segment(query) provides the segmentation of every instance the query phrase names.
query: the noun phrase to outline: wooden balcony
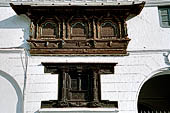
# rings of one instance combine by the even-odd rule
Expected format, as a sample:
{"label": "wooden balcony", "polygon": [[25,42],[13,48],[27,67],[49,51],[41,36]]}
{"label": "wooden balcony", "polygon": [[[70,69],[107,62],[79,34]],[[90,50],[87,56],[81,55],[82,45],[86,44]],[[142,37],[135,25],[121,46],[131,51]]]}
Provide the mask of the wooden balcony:
{"label": "wooden balcony", "polygon": [[141,11],[144,6],[144,2],[137,3],[128,5],[113,5],[100,6],[96,5],[88,6],[56,6],[58,5],[43,6],[42,4],[37,6],[31,5],[25,5],[11,4],[12,8],[16,11],[17,14],[25,14],[31,19],[30,30],[30,39],[27,41],[30,45],[30,54],[35,55],[94,55],[128,55],[126,50],[128,46],[130,39],[128,38],[126,21],[138,15]]}

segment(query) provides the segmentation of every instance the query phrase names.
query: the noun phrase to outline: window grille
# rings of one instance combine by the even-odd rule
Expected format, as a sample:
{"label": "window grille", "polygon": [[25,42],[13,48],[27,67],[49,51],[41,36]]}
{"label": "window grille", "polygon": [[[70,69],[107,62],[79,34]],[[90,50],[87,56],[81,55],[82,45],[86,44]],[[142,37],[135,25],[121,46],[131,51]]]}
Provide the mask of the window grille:
{"label": "window grille", "polygon": [[170,6],[169,8],[161,7],[159,9],[160,23],[161,27],[170,27]]}

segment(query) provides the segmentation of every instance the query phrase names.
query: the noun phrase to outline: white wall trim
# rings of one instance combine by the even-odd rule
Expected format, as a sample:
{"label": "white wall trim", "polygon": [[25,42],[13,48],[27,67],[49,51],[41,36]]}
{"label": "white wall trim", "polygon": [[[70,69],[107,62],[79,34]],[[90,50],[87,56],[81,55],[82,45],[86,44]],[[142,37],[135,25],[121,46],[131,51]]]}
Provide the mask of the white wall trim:
{"label": "white wall trim", "polygon": [[100,113],[104,113],[102,112],[107,113],[118,113],[118,109],[116,108],[43,108],[45,109],[41,109],[40,108],[39,113],[76,113],[74,112],[78,113],[76,112],[85,113],[94,113],[95,112]]}

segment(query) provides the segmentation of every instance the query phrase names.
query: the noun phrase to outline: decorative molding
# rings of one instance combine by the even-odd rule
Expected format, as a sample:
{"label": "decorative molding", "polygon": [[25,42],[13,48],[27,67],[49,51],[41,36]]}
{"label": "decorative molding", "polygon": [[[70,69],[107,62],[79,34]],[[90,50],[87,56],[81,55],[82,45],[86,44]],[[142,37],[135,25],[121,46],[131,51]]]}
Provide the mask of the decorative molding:
{"label": "decorative molding", "polygon": [[43,109],[39,109],[38,112],[41,113],[50,113],[48,112],[53,113],[73,113],[77,112],[86,113],[92,113],[96,112],[101,113],[118,113],[119,112],[117,108],[101,108],[103,109],[99,108],[92,108],[94,109],[88,108],[80,108],[82,109],[78,108],[66,108],[68,109],[62,108],[41,108]]}
{"label": "decorative molding", "polygon": [[140,3],[143,1],[147,2],[146,3],[145,7],[150,7],[165,6],[170,5],[170,1],[168,0],[132,0],[134,1],[130,0],[129,1],[127,0],[123,0],[125,1],[119,0],[111,2],[106,0],[105,0],[101,2],[102,1],[96,1],[98,0],[94,1],[92,0],[90,1],[88,0],[88,2],[83,0],[78,2],[75,1],[77,0],[70,0],[70,2],[68,2],[61,0],[58,1],[52,0],[51,1],[47,0],[41,1],[43,0],[36,1],[26,0],[28,1],[24,0],[25,1],[19,0],[14,1],[10,0],[2,0],[4,1],[0,1],[0,7],[10,7],[9,3],[22,4],[33,5],[38,6],[36,5],[49,6],[49,5],[56,6],[69,6],[73,5],[86,6],[96,5],[97,6],[102,5],[100,6],[111,5],[126,5]]}
{"label": "decorative molding", "polygon": [[0,53],[19,53],[25,51],[27,51],[23,48],[0,48]]}

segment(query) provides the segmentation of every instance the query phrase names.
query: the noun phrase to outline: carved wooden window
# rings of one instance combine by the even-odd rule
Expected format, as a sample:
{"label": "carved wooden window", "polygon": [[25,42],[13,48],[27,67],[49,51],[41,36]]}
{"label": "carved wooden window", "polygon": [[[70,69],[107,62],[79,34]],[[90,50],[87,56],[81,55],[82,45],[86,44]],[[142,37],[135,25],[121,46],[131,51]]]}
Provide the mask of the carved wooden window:
{"label": "carved wooden window", "polygon": [[90,92],[89,87],[89,76],[91,75],[87,74],[79,73],[75,72],[71,72],[69,76],[69,84],[70,82],[69,87],[70,91],[69,93],[69,97],[70,101],[88,101],[89,99],[89,90]]}
{"label": "carved wooden window", "polygon": [[58,31],[57,26],[58,25],[54,22],[50,21],[48,21],[44,22],[41,26],[41,38],[56,38],[57,36]]}
{"label": "carved wooden window", "polygon": [[101,100],[101,90],[100,75],[106,73],[104,74],[109,74],[114,73],[114,69],[115,63],[82,63],[42,63],[45,67],[45,73],[55,73],[59,74],[59,83],[58,96],[58,100],[43,101],[41,106],[43,107],[41,108],[50,107],[98,107],[115,107],[117,106],[117,102],[105,100]]}
{"label": "carved wooden window", "polygon": [[85,25],[83,23],[79,22],[78,22],[72,25],[72,36],[85,36]]}
{"label": "carved wooden window", "polygon": [[101,24],[101,38],[111,38],[119,36],[118,35],[118,29],[117,25],[112,23],[113,22],[108,21]]}
{"label": "carved wooden window", "polygon": [[[93,74],[92,71],[86,70],[81,69],[81,72],[77,69],[72,70],[72,69],[68,71],[64,69],[60,75],[60,79],[62,82],[59,87],[60,87],[59,92],[59,106],[64,107],[84,107],[88,106],[89,102],[91,102],[92,101],[90,95],[92,95],[92,84],[91,86],[92,78]],[[98,98],[98,96],[100,95],[96,94],[96,98]],[[99,82],[98,80],[97,82]]]}
{"label": "carved wooden window", "polygon": [[71,24],[71,38],[74,39],[85,39],[87,34],[87,29],[86,31],[87,26],[86,28],[87,25],[84,23],[80,21],[81,22],[77,21],[79,22],[75,22]]}
{"label": "carved wooden window", "polygon": [[[127,36],[127,28],[125,24],[128,20],[138,15],[142,10],[144,6],[145,2],[141,2],[133,4],[125,5],[121,4],[119,5],[115,5],[112,7],[108,4],[101,6],[93,4],[87,4],[87,7],[80,4],[75,5],[53,5],[48,4],[47,6],[31,4],[20,4],[10,3],[11,6],[18,15],[23,14],[27,15],[31,19],[30,34],[30,39],[26,41],[28,41],[30,45],[30,54],[33,55],[93,55],[127,55],[127,47],[130,40]],[[162,19],[165,25],[169,25],[169,11],[169,7],[165,7],[166,9],[160,14],[163,16]],[[67,0],[65,1],[71,1]],[[75,1],[81,1],[77,0]]]}

